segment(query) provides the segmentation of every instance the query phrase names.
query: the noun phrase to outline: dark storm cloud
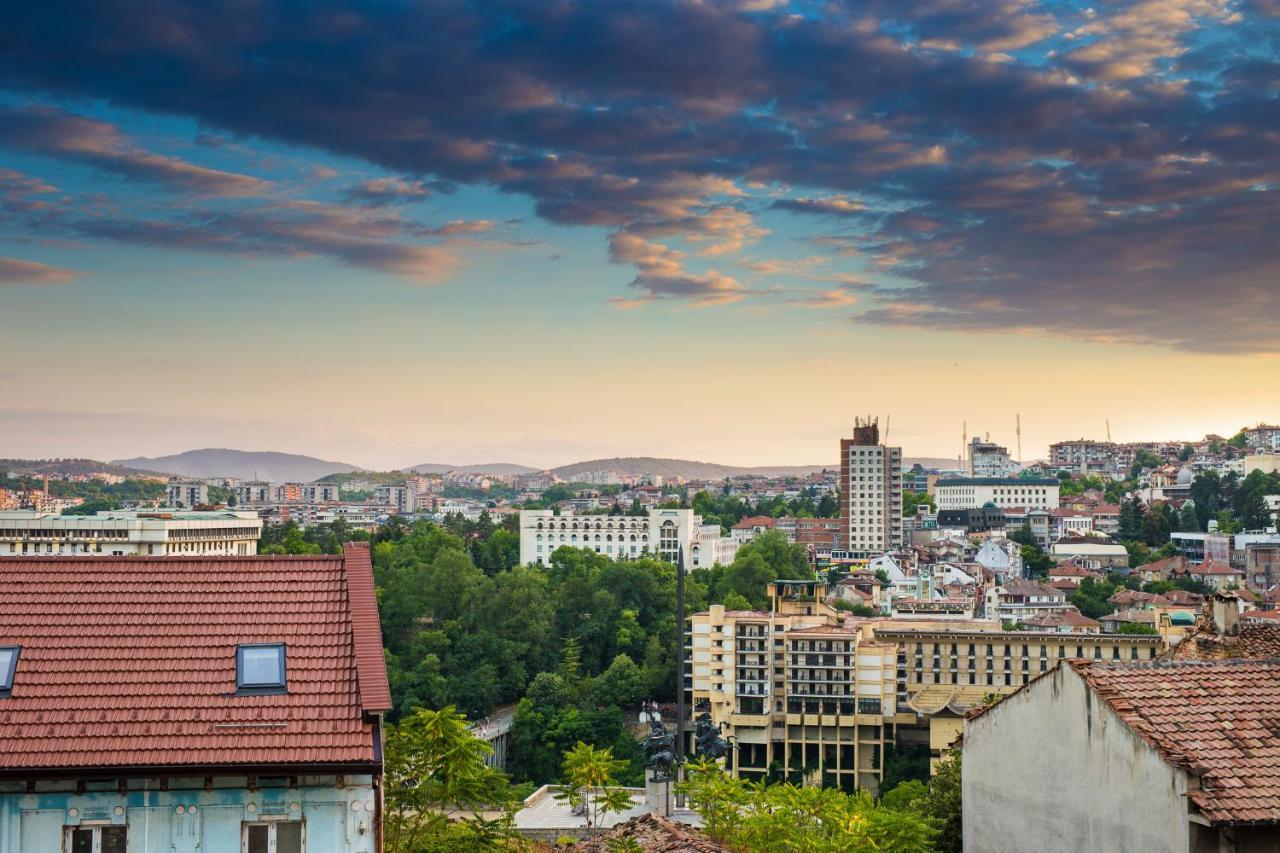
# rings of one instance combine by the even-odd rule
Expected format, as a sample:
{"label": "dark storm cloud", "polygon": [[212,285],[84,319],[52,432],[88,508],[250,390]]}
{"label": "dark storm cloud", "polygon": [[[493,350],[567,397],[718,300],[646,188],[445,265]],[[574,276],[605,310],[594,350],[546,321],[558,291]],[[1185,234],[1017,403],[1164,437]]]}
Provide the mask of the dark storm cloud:
{"label": "dark storm cloud", "polygon": [[[12,89],[108,98],[117,104],[193,117],[212,132],[309,146],[365,160],[402,176],[407,192],[352,194],[358,203],[411,200],[429,180],[484,184],[531,197],[539,215],[556,222],[610,228],[612,259],[635,266],[637,299],[719,304],[750,297],[751,290],[725,274],[690,272],[691,255],[669,245],[677,237],[699,255],[733,252],[765,234],[741,193],[748,186],[774,187],[773,209],[841,218],[858,231],[814,240],[829,251],[864,257],[909,286],[862,294],[860,322],[979,331],[1008,329],[1171,344],[1204,351],[1280,349],[1276,187],[1280,185],[1280,118],[1274,96],[1274,3],[1116,0],[1092,10],[1017,0],[799,3],[526,0],[384,4],[358,11],[335,3],[144,3],[105,0],[69,11],[54,4],[25,4],[14,9],[0,38],[0,79]],[[167,171],[113,139],[85,152],[10,131],[9,143],[156,180]],[[348,263],[416,269],[415,259],[370,260],[358,249],[306,241],[288,226],[262,239],[279,252],[321,250]],[[235,224],[187,222],[163,240],[225,241]],[[819,308],[847,305],[847,294],[801,294]],[[1210,27],[1219,43],[1251,48],[1205,50],[1196,38]]]}

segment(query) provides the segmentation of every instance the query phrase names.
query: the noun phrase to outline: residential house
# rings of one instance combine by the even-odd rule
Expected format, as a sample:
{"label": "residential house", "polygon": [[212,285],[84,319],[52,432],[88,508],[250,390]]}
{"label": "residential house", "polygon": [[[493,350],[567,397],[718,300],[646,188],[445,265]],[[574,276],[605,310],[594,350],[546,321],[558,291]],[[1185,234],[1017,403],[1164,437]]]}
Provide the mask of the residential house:
{"label": "residential house", "polygon": [[741,519],[730,529],[730,536],[736,544],[743,544],[753,540],[766,530],[774,529],[775,520],[768,516],[749,516]]}
{"label": "residential house", "polygon": [[1129,555],[1124,545],[1095,538],[1088,539],[1063,539],[1050,546],[1048,554],[1058,561],[1070,561],[1089,568],[1117,569],[1128,568]]}
{"label": "residential house", "polygon": [[1215,590],[1220,590],[1229,587],[1243,586],[1244,580],[1244,572],[1225,563],[1215,560],[1207,560],[1201,563],[1186,565],[1181,571],[1170,573],[1175,577],[1184,576],[1207,585]]}
{"label": "residential house", "polygon": [[962,792],[965,853],[1172,851],[1275,851],[1280,827],[1280,731],[1274,724],[1275,709],[1280,706],[1280,660],[1238,660],[1123,663],[1071,659],[994,705],[970,714],[964,723]]}
{"label": "residential house", "polygon": [[998,581],[1023,577],[1023,563],[1020,545],[1014,541],[1000,537],[986,540],[977,552],[973,560],[995,575]]}
{"label": "residential house", "polygon": [[1067,596],[1060,590],[1033,580],[1012,580],[1003,585],[992,587],[986,592],[986,616],[1005,622],[1024,622],[1029,618],[1063,610],[1075,610],[1074,606],[1067,603]]}
{"label": "residential house", "polygon": [[75,557],[11,558],[4,563],[6,593],[0,597],[0,852],[112,853],[166,851],[177,853],[373,853],[381,850],[382,715],[391,708],[368,545],[358,544],[335,556],[98,558]]}

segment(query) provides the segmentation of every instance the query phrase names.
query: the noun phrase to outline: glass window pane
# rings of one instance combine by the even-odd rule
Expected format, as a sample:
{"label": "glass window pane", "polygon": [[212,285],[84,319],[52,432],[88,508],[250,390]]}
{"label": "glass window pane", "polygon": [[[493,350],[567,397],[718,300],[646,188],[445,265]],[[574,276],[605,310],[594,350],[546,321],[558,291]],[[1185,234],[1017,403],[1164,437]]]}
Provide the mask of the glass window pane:
{"label": "glass window pane", "polygon": [[4,648],[0,650],[0,689],[10,689],[12,686],[10,675],[12,665],[15,654],[15,650],[11,648]]}
{"label": "glass window pane", "polygon": [[246,685],[275,685],[283,682],[282,663],[282,649],[278,647],[263,647],[257,648],[247,647],[242,650],[242,661],[241,684]]}
{"label": "glass window pane", "polygon": [[93,847],[93,829],[73,829],[71,832],[71,853],[92,853]]}
{"label": "glass window pane", "polygon": [[127,829],[123,826],[102,827],[101,834],[101,853],[126,853],[127,847]]}
{"label": "glass window pane", "polygon": [[302,853],[302,822],[287,822],[276,825],[276,853]]}
{"label": "glass window pane", "polygon": [[250,825],[246,827],[247,833],[247,853],[268,853],[268,847],[269,827],[266,825]]}

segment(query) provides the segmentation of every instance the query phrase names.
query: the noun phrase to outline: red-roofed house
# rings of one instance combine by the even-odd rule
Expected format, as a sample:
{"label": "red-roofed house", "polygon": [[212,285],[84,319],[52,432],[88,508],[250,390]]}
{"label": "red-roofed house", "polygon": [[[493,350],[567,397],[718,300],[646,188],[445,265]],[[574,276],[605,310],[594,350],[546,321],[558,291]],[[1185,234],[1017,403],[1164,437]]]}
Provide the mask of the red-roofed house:
{"label": "red-roofed house", "polygon": [[742,544],[753,540],[766,530],[773,529],[775,525],[775,520],[768,516],[749,516],[741,519],[733,526],[730,532],[733,541]]}
{"label": "red-roofed house", "polygon": [[1274,851],[1280,826],[1280,731],[1275,724],[1275,709],[1280,706],[1280,660],[1247,660],[1128,663],[1075,660],[1058,666],[987,709],[970,715],[964,726],[962,787],[964,850],[988,853],[1018,853],[1029,850],[1111,853],[1115,851]]}
{"label": "red-roofed house", "polygon": [[391,708],[368,545],[358,544],[335,556],[278,557],[104,558],[50,557],[4,561],[6,592],[0,599],[0,850],[112,853],[158,849],[195,852],[297,853],[336,850],[372,853],[381,848],[381,716]]}

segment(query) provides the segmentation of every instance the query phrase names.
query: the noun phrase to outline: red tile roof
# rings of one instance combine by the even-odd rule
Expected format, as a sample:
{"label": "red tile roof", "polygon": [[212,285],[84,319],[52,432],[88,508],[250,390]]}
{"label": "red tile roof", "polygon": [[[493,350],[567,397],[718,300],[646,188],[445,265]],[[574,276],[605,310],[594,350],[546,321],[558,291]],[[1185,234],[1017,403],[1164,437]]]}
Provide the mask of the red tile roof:
{"label": "red tile roof", "polygon": [[[390,705],[366,548],[342,556],[181,558],[13,558],[2,561],[7,591],[0,599],[0,645],[22,646],[11,695],[0,700],[0,775],[25,775],[82,769],[312,766],[370,767],[375,761],[374,727],[364,714]],[[286,645],[287,694],[236,695],[236,647],[241,644],[276,642]]]}
{"label": "red tile roof", "polygon": [[1276,725],[1276,710],[1280,705],[1280,660],[1115,664],[1073,660],[1068,662],[1131,729],[1159,752],[1165,760],[1199,778],[1201,788],[1186,795],[1206,819],[1215,824],[1280,823],[1280,732]]}

